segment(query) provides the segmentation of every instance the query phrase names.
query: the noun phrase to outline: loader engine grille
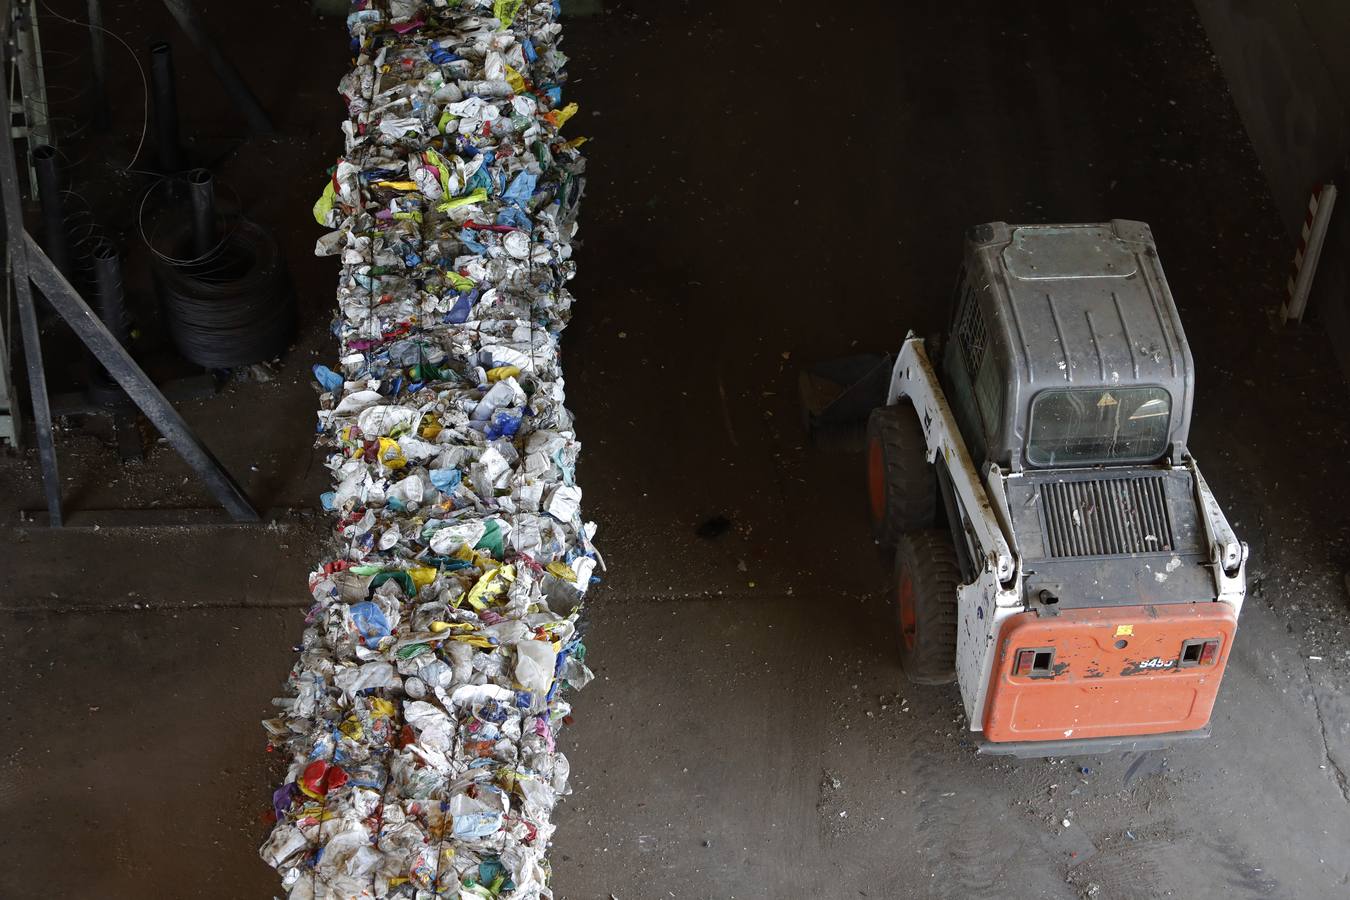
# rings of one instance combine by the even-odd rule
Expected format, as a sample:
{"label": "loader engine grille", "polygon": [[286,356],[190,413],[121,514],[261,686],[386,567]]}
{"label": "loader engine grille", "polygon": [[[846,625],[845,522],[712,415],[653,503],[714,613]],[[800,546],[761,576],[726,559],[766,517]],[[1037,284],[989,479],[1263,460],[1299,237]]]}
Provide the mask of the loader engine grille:
{"label": "loader engine grille", "polygon": [[1041,502],[1047,548],[1051,557],[1080,557],[1173,551],[1175,542],[1165,497],[1163,476],[1139,478],[1048,482],[1040,486]]}

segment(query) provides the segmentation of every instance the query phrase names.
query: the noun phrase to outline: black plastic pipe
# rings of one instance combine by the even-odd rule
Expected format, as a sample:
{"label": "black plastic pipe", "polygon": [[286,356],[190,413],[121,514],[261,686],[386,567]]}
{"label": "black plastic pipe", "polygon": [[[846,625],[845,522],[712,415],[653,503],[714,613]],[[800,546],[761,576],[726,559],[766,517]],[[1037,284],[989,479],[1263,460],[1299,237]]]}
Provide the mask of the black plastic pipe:
{"label": "black plastic pipe", "polygon": [[91,66],[90,101],[94,126],[99,132],[106,132],[110,126],[110,116],[106,86],[106,45],[102,15],[101,0],[88,0],[87,7],[91,46],[90,58]]}
{"label": "black plastic pipe", "polygon": [[155,137],[158,149],[160,166],[165,173],[173,173],[183,170],[182,154],[179,138],[179,126],[174,69],[171,46],[166,42],[155,42],[150,48]]}
{"label": "black plastic pipe", "polygon": [[216,223],[213,176],[208,169],[198,168],[190,171],[187,175],[187,181],[193,220],[193,247],[196,258],[205,257],[215,248],[218,242]]}
{"label": "black plastic pipe", "polygon": [[[106,238],[97,238],[89,251],[93,269],[93,307],[99,319],[119,344],[125,345],[130,334],[125,311],[120,257],[114,244]],[[114,405],[126,401],[126,395],[109,372],[95,357],[95,370],[87,391],[90,400],[105,405]]]}
{"label": "black plastic pipe", "polygon": [[123,284],[120,257],[114,244],[105,238],[97,240],[91,252],[94,269],[95,291],[95,308],[99,318],[118,342],[125,345],[129,337],[129,327],[124,302]]}
{"label": "black plastic pipe", "polygon": [[44,248],[48,256],[67,280],[74,281],[68,234],[65,229],[64,210],[61,193],[61,174],[56,151],[51,145],[42,144],[32,150],[32,159],[38,182],[39,200],[43,226]]}

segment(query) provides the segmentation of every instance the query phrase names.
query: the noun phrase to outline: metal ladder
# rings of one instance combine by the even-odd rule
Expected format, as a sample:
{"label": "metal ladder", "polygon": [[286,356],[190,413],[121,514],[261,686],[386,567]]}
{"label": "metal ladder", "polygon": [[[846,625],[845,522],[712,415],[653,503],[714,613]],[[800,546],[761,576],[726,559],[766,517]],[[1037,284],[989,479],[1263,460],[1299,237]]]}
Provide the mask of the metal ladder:
{"label": "metal ladder", "polygon": [[[32,149],[43,144],[51,144],[54,139],[48,115],[48,101],[36,8],[31,0],[0,0],[0,14],[8,27],[4,30],[10,37],[0,55],[9,71],[10,92],[7,101],[9,141],[24,141],[28,151],[25,155],[31,196],[36,197],[38,189],[36,175],[30,161]],[[18,447],[22,432],[20,411],[12,379],[12,276],[11,255],[14,241],[6,240],[4,264],[5,301],[0,320],[0,440]]]}

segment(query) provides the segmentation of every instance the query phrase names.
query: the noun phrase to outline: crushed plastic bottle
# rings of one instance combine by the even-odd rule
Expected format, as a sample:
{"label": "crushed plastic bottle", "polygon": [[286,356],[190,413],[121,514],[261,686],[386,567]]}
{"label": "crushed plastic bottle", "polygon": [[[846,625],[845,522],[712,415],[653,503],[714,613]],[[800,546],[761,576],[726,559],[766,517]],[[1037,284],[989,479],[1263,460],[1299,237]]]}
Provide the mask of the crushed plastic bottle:
{"label": "crushed plastic bottle", "polygon": [[564,397],[557,341],[570,313],[571,241],[585,171],[579,141],[559,134],[577,107],[561,102],[565,75],[557,4],[519,0],[357,0],[348,19],[357,62],[339,85],[348,106],[344,154],[332,170],[313,213],[331,231],[319,239],[315,252],[342,260],[333,331],[341,344],[337,366],[313,368],[320,388],[319,432],[335,487],[321,499],[333,516],[335,551],[309,578],[314,602],[277,717],[264,722],[272,746],[291,754],[286,782],[272,794],[277,824],[260,851],[294,900],[353,898],[550,898],[548,851],[554,806],[567,791],[569,767],[555,740],[569,707],[562,690],[591,680],[577,626],[581,603],[600,562],[574,477],[579,447]]}

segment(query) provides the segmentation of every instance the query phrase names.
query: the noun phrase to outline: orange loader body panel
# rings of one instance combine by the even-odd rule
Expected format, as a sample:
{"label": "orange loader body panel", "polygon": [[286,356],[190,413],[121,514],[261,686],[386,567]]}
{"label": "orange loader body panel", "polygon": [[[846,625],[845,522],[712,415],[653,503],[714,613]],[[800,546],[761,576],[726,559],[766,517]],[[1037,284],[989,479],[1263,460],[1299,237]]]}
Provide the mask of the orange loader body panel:
{"label": "orange loader body panel", "polygon": [[[1011,617],[1002,625],[984,714],[983,737],[992,742],[1052,740],[1158,734],[1198,730],[1208,723],[1226,665],[1237,622],[1236,610],[1224,602],[1196,603],[1065,610],[1052,617],[1026,611]],[[1015,674],[1020,651],[1040,651],[1040,663],[1052,658],[1052,665],[1040,672]],[[1184,644],[1218,641],[1203,663],[1193,659],[1197,652],[1183,653]]]}

